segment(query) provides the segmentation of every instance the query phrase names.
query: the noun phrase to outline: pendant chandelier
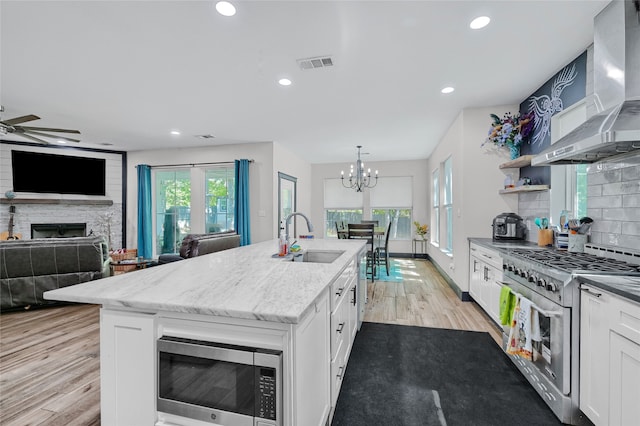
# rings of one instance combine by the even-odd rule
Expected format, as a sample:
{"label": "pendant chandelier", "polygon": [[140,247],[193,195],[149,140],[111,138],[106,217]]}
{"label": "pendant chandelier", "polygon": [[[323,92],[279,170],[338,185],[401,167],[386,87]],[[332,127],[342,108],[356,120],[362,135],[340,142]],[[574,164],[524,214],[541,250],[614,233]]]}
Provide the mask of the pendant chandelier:
{"label": "pendant chandelier", "polygon": [[361,155],[360,151],[363,146],[357,145],[358,153],[355,170],[353,164],[351,165],[348,180],[348,182],[345,182],[344,171],[341,171],[341,181],[343,186],[347,188],[354,189],[358,192],[362,192],[363,188],[372,188],[377,184],[378,176],[378,170],[375,171],[375,181],[373,181],[370,167],[365,173],[364,164],[361,160]]}

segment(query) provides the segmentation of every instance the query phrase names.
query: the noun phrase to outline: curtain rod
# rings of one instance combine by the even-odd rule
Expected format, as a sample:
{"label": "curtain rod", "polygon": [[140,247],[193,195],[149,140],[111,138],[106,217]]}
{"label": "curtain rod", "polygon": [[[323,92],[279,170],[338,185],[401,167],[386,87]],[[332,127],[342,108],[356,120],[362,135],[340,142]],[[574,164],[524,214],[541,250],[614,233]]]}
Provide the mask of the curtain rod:
{"label": "curtain rod", "polygon": [[[173,164],[157,165],[153,165],[149,166],[153,169],[154,168],[179,167],[185,167],[189,166],[192,167],[206,165],[215,165],[234,164],[234,161],[226,161],[224,162],[215,162],[193,163]],[[248,160],[250,164],[251,163],[255,162],[255,160],[251,159],[252,160]]]}

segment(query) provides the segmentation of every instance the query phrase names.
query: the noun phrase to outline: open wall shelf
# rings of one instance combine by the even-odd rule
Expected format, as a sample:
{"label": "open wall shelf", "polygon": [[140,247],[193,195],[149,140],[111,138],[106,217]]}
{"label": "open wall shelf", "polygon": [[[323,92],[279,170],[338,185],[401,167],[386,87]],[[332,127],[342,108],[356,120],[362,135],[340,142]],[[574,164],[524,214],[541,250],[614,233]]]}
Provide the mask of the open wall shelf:
{"label": "open wall shelf", "polygon": [[549,189],[549,185],[524,185],[524,186],[505,189],[499,190],[499,194],[503,194],[522,193],[529,192],[544,191]]}

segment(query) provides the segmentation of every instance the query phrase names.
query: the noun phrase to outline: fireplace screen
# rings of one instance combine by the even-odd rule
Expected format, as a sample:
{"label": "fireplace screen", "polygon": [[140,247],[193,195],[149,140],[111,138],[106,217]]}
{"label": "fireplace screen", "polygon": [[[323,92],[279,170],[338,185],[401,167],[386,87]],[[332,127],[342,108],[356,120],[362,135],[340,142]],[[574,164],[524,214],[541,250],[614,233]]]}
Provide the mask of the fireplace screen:
{"label": "fireplace screen", "polygon": [[31,224],[31,239],[40,238],[54,238],[77,237],[82,237],[86,236],[86,223],[52,223],[48,224]]}

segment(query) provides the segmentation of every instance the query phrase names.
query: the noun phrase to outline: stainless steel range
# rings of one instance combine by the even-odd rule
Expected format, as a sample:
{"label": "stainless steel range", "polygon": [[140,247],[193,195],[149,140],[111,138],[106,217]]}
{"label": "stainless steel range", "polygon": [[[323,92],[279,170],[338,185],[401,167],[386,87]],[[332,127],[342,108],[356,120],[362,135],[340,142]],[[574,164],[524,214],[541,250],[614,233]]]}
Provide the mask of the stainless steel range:
{"label": "stainless steel range", "polygon": [[[525,297],[533,303],[533,315],[537,313],[542,337],[541,342],[534,342],[534,355],[532,361],[513,355],[509,355],[514,363],[563,423],[577,425],[590,423],[579,409],[579,357],[580,291],[576,278],[581,273],[609,275],[621,274],[630,275],[640,275],[640,265],[587,253],[577,253],[541,248],[522,249],[516,248],[503,255],[504,284],[509,286],[514,293]],[[506,349],[508,336],[508,330],[503,336],[503,345]]]}

